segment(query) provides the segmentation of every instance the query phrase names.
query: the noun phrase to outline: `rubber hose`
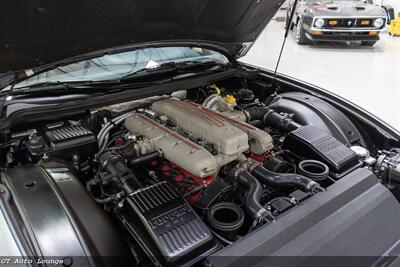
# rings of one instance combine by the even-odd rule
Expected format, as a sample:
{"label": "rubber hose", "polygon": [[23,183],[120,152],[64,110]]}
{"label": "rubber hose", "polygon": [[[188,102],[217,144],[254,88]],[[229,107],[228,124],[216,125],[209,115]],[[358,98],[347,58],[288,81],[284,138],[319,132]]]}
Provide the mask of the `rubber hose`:
{"label": "rubber hose", "polygon": [[122,157],[117,154],[111,153],[103,153],[100,158],[100,162],[102,166],[102,169],[108,171],[116,179],[115,181],[120,188],[128,195],[133,192],[137,189],[143,187],[143,185],[137,178],[133,171],[126,166],[125,161]]}
{"label": "rubber hose", "polygon": [[286,117],[275,111],[269,108],[265,107],[252,107],[247,109],[246,110],[247,114],[249,118],[248,119],[249,121],[260,120],[265,124],[263,125],[270,125],[288,132],[298,129],[301,125],[297,123],[290,118]]}
{"label": "rubber hose", "polygon": [[275,111],[268,108],[268,112],[264,115],[263,120],[263,121],[265,125],[269,125],[287,132],[290,132],[295,130],[301,127],[301,125],[297,123],[292,119],[290,117],[286,117]]}
{"label": "rubber hose", "polygon": [[289,173],[276,173],[268,170],[259,164],[256,164],[250,167],[252,173],[261,183],[275,187],[294,187],[299,189],[305,192],[323,192],[324,190],[319,184],[311,179],[306,177],[302,175]]}
{"label": "rubber hose", "polygon": [[247,109],[246,108],[247,115],[248,113],[249,121],[259,120],[263,120],[263,119],[265,115],[270,109],[269,109],[266,107],[251,107]]}
{"label": "rubber hose", "polygon": [[162,152],[158,150],[157,151],[151,152],[143,155],[127,158],[127,163],[129,168],[131,168],[149,161],[158,159],[159,158],[162,156]]}
{"label": "rubber hose", "polygon": [[261,221],[268,216],[271,218],[273,218],[271,214],[261,205],[260,201],[262,196],[263,190],[261,183],[255,178],[252,174],[245,170],[242,170],[237,176],[237,181],[248,189],[247,190],[245,201],[246,203],[246,208],[256,221],[260,222]]}
{"label": "rubber hose", "polygon": [[100,204],[104,204],[112,202],[114,199],[114,198],[110,196],[111,197],[109,197],[102,199],[95,198],[95,201]]}

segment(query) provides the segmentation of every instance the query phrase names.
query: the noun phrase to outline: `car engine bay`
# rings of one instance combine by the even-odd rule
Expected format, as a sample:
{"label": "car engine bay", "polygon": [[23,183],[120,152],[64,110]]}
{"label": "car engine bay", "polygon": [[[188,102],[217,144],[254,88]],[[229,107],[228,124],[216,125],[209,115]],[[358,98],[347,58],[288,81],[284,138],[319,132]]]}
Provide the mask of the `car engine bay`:
{"label": "car engine bay", "polygon": [[[89,244],[83,251],[69,251],[73,254],[113,255],[126,253],[133,256],[135,263],[148,262],[157,265],[191,265],[201,263],[210,255],[240,241],[269,224],[279,224],[282,216],[291,212],[317,196],[323,197],[332,185],[362,169],[377,177],[384,185],[400,183],[400,158],[399,149],[375,146],[359,124],[329,103],[315,96],[300,92],[283,92],[263,96],[245,86],[232,86],[223,83],[208,85],[202,88],[190,89],[85,111],[78,116],[20,126],[9,132],[9,144],[3,147],[1,181],[11,193],[9,197],[17,199],[15,207],[25,207],[16,220],[21,224],[34,226],[32,231],[37,237],[44,222],[34,216],[38,209],[45,209],[50,213],[47,218],[58,219],[62,225],[65,215],[50,211],[57,209],[47,203],[58,200],[67,212],[68,221],[76,220],[75,226],[86,234],[69,234]],[[40,238],[30,247],[42,247]],[[57,247],[62,245],[55,245],[50,252],[57,254]]]}

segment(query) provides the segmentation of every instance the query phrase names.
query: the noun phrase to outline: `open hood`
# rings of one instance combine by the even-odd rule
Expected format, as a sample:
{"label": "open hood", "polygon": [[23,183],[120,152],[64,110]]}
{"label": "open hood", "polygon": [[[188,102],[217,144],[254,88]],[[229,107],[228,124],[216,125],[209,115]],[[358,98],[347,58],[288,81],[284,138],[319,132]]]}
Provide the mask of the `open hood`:
{"label": "open hood", "polygon": [[250,43],[254,41],[279,8],[282,0],[124,0],[115,1],[103,0],[65,1],[25,1],[23,5],[18,1],[10,0],[3,0],[0,15],[0,73],[11,72],[29,69],[45,65],[68,58],[87,53],[121,46],[142,44],[151,42],[180,41],[196,42],[215,45],[221,49],[230,58],[235,57],[244,43]]}

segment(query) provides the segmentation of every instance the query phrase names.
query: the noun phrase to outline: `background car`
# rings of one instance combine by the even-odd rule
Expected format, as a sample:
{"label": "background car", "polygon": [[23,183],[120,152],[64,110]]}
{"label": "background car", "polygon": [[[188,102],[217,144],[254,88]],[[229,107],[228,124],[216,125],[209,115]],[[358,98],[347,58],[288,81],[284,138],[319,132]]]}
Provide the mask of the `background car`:
{"label": "background car", "polygon": [[379,40],[379,34],[385,27],[387,19],[387,13],[384,8],[364,1],[356,0],[333,1],[331,0],[300,0],[296,8],[293,20],[289,24],[289,17],[294,4],[294,0],[289,3],[287,15],[287,24],[295,33],[295,39],[298,44],[307,44],[313,41],[338,41],[342,42],[353,41],[361,41],[361,45],[372,46]]}

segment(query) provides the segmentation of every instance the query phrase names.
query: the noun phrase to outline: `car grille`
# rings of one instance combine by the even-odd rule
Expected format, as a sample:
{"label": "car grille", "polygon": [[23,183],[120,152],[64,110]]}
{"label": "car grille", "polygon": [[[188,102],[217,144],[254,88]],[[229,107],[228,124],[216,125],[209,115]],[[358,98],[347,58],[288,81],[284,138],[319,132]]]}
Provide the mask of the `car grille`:
{"label": "car grille", "polygon": [[[328,29],[343,29],[362,28],[369,28],[373,27],[373,19],[369,18],[341,18],[337,19],[327,19],[325,28]],[[337,21],[337,24],[333,25],[330,25],[329,21]]]}
{"label": "car grille", "polygon": [[[357,19],[356,26],[357,27],[364,27],[368,28],[369,27],[373,27],[373,24],[374,20],[369,18],[370,19],[366,19],[360,18],[361,19]],[[368,21],[368,24],[363,24],[362,22],[366,21],[364,22]]]}

